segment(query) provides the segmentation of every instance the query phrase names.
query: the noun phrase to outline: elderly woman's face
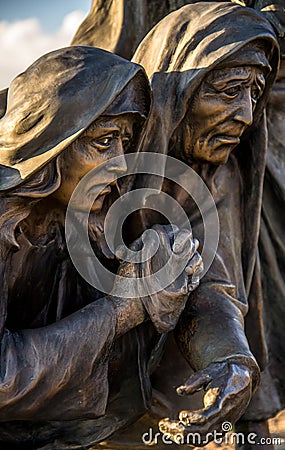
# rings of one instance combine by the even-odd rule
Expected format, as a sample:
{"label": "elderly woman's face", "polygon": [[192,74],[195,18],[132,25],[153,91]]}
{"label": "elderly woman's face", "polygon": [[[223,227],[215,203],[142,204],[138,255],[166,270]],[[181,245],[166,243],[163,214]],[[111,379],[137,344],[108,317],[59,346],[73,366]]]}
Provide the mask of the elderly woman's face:
{"label": "elderly woman's face", "polygon": [[189,111],[189,132],[186,138],[185,145],[185,154],[193,160],[203,162],[209,162],[213,164],[224,164],[227,162],[230,152],[239,144],[241,136],[246,128],[252,124],[254,110],[258,99],[262,94],[265,84],[265,78],[260,68],[247,66],[245,67],[237,67],[226,69],[215,70],[210,73],[203,82],[193,101]]}
{"label": "elderly woman's face", "polygon": [[[96,168],[101,164],[118,156],[122,156],[119,162],[116,159],[115,163],[108,166],[107,175],[105,170],[97,173],[94,177],[94,187],[103,186],[107,184],[113,184],[118,176],[126,172],[127,168],[124,156],[124,152],[127,148],[132,138],[134,118],[132,114],[124,114],[120,116],[103,116],[89,126],[83,134],[60,155],[61,186],[53,195],[62,205],[67,206],[73,192],[81,180],[87,173]],[[94,202],[91,211],[95,212],[101,209],[105,196],[111,191],[111,187],[107,186],[101,192]],[[82,206],[86,199],[82,198]]]}

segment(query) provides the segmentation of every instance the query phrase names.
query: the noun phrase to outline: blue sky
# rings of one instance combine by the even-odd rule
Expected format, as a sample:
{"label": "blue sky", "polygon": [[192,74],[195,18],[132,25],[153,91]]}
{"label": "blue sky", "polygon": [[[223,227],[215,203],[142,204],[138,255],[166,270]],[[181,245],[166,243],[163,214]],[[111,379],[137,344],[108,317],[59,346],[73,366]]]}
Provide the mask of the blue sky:
{"label": "blue sky", "polygon": [[50,51],[61,47],[68,46],[79,25],[87,14],[93,0],[0,0],[0,89],[6,88],[14,77],[24,70],[32,63],[42,55]]}
{"label": "blue sky", "polygon": [[51,31],[55,31],[60,27],[63,17],[67,15],[70,12],[76,10],[81,10],[87,13],[91,7],[92,0],[0,0],[0,21],[12,21],[26,19],[30,17],[37,17],[45,30]]}

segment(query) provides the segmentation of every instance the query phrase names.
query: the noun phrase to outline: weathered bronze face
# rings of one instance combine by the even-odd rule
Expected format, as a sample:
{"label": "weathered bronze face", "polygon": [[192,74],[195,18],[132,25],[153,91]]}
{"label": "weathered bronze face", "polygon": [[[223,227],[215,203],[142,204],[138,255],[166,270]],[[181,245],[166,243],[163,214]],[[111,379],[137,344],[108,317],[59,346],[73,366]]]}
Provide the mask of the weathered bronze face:
{"label": "weathered bronze face", "polygon": [[246,66],[248,67],[237,67],[226,69],[218,69],[211,72],[204,80],[200,88],[196,94],[189,110],[189,131],[186,135],[185,149],[187,157],[194,161],[207,162],[214,164],[224,164],[227,162],[230,152],[239,144],[241,136],[246,128],[252,124],[253,120],[253,113],[258,99],[262,94],[265,84],[265,78],[260,68]]}
{"label": "weathered bronze face", "polygon": [[[132,136],[132,131],[134,120],[133,114],[125,114],[118,116],[109,116],[101,117],[87,128],[85,132],[60,155],[61,185],[59,189],[54,193],[54,197],[64,206],[67,206],[73,192],[82,178],[90,171],[96,168],[101,164],[117,156],[123,156]],[[99,172],[94,178],[94,187],[107,184],[114,183],[115,175],[124,173],[127,168],[124,157],[121,162],[111,167],[108,172],[109,176],[106,180],[106,170],[101,176]],[[111,188],[107,187],[101,193],[94,202],[91,211],[95,212],[101,209],[105,196],[110,192]]]}

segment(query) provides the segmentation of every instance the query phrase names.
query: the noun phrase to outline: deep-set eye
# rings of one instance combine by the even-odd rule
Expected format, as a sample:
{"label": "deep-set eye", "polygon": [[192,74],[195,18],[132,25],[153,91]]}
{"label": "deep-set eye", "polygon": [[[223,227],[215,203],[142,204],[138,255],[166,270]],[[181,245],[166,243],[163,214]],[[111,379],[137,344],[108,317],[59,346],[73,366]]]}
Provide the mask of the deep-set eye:
{"label": "deep-set eye", "polygon": [[102,137],[95,139],[94,138],[91,142],[91,145],[99,149],[100,150],[105,150],[109,148],[114,138],[114,135],[112,134],[110,135],[106,135]]}
{"label": "deep-set eye", "polygon": [[105,138],[101,140],[101,143],[104,145],[110,145],[112,139],[110,138]]}
{"label": "deep-set eye", "polygon": [[240,90],[240,86],[237,85],[237,86],[230,87],[224,90],[223,93],[224,93],[228,96],[233,98],[238,94]]}
{"label": "deep-set eye", "polygon": [[123,147],[127,147],[130,143],[131,137],[130,135],[126,135],[122,137],[122,141]]}
{"label": "deep-set eye", "polygon": [[257,99],[261,96],[261,92],[259,88],[257,87],[253,87],[251,90],[251,98],[254,100],[259,100]]}

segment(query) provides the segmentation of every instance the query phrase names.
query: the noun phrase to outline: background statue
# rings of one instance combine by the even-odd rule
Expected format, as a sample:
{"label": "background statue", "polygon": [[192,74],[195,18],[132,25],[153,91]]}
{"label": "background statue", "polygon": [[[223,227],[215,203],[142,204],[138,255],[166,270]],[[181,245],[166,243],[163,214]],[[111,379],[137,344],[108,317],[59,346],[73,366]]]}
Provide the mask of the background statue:
{"label": "background statue", "polygon": [[[73,46],[46,54],[11,82],[7,104],[3,96],[3,116],[0,121],[0,213],[1,333],[0,440],[2,447],[9,448],[83,448],[101,440],[130,421],[134,420],[147,409],[150,387],[148,361],[155,354],[161,335],[158,324],[162,324],[166,331],[174,327],[188,297],[189,291],[195,287],[201,260],[188,234],[161,227],[156,228],[162,244],[154,260],[149,262],[149,271],[154,271],[158,261],[177,244],[175,259],[184,250],[194,268],[185,270],[176,282],[156,295],[156,310],[147,314],[149,299],[112,297],[104,295],[84,281],[73,265],[66,247],[64,228],[66,208],[73,190],[86,173],[103,162],[120,155],[120,162],[110,166],[104,181],[100,175],[94,177],[94,187],[109,181],[110,187],[98,196],[91,209],[89,228],[89,235],[95,250],[100,253],[103,248],[102,222],[111,197],[118,195],[114,180],[117,173],[126,173],[125,150],[134,150],[150,106],[150,98],[148,81],[142,67],[97,48]],[[140,264],[122,263],[118,268],[120,275],[136,273]],[[189,276],[192,269],[196,277],[192,285]],[[184,249],[186,241],[191,243],[189,248]],[[173,321],[162,321],[169,315]],[[81,207],[86,203],[83,197]]]}
{"label": "background statue", "polygon": [[[93,0],[90,11],[88,15],[79,27],[72,41],[72,45],[90,45],[100,47],[115,53],[130,60],[137,46],[154,25],[158,23],[165,16],[183,6],[202,1],[200,0],[170,0],[166,1],[156,0]],[[284,0],[230,0],[240,5],[252,7],[261,12],[274,26],[276,31],[280,37],[284,36],[285,26],[285,14],[284,10],[285,6]]]}
{"label": "background statue", "polygon": [[131,59],[137,45],[150,29],[161,19],[169,13],[184,5],[189,2],[182,0],[172,0],[165,2],[158,0],[93,0],[91,8],[88,15],[79,27],[71,43],[73,45],[87,45],[98,46],[115,53],[128,59]]}

